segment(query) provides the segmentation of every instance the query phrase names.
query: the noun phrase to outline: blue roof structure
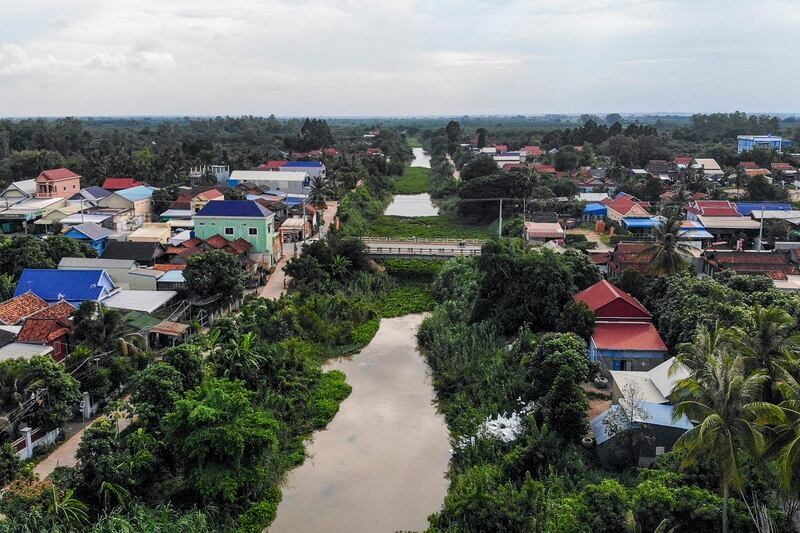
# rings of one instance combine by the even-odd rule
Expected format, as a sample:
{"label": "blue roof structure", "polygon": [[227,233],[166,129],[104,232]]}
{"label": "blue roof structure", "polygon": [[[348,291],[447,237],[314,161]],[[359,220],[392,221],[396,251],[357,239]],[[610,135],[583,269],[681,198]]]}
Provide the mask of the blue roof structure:
{"label": "blue roof structure", "polygon": [[653,217],[649,217],[645,218],[623,218],[623,223],[626,227],[631,228],[640,228],[649,229],[653,228],[657,226],[661,223],[660,219]]}
{"label": "blue roof structure", "polygon": [[[641,419],[634,420],[634,424],[644,423],[644,424],[670,427],[687,430],[692,429],[694,426],[685,415],[677,420],[673,421],[674,406],[670,404],[659,404],[643,402],[639,402],[636,406],[646,413]],[[605,412],[591,420],[591,428],[595,436],[596,442],[599,445],[608,440],[613,436],[608,434],[607,427],[603,422],[606,418],[615,413],[621,412],[621,408],[618,404],[614,404]],[[630,421],[627,421],[627,428],[631,427]],[[624,415],[620,418],[625,419]]]}
{"label": "blue roof structure", "polygon": [[289,161],[284,165],[280,168],[301,168],[306,167],[321,168],[323,165],[323,163],[319,161]]}
{"label": "blue roof structure", "polygon": [[771,211],[789,211],[793,209],[790,203],[750,202],[736,202],[734,205],[739,213],[744,216],[749,216],[754,211],[768,210]]}
{"label": "blue roof structure", "polygon": [[196,213],[195,217],[222,217],[245,218],[269,218],[274,216],[273,213],[255,201],[247,200],[221,200],[217,201],[208,202],[201,210]]}
{"label": "blue roof structure", "polygon": [[152,197],[153,193],[156,189],[152,187],[142,185],[134,187],[117,191],[115,192],[119,195],[131,201],[136,201]]}
{"label": "blue roof structure", "polygon": [[15,297],[30,291],[49,303],[56,303],[62,299],[77,307],[84,301],[99,301],[108,296],[115,287],[111,279],[104,270],[69,270],[47,269],[24,269],[15,291]]}
{"label": "blue roof structure", "polygon": [[588,203],[584,208],[584,214],[598,216],[603,216],[607,214],[607,207],[600,203]]}

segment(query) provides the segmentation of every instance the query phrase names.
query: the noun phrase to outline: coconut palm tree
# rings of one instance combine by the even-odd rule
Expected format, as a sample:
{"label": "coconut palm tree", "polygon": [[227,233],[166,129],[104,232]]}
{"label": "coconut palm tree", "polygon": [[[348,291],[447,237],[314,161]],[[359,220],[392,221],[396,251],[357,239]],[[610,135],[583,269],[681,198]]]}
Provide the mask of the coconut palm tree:
{"label": "coconut palm tree", "polygon": [[351,263],[348,258],[341,255],[335,255],[332,265],[332,273],[333,277],[337,279],[341,279],[346,276],[351,265]]}
{"label": "coconut palm tree", "polygon": [[213,353],[212,356],[215,364],[222,376],[232,379],[251,380],[257,377],[259,369],[265,358],[255,347],[255,343],[257,336],[255,332],[247,332],[238,341],[234,340],[229,341],[222,349]]}
{"label": "coconut palm tree", "polygon": [[686,416],[697,424],[682,435],[675,445],[688,453],[681,466],[685,467],[696,463],[700,457],[711,457],[718,466],[723,497],[722,532],[728,533],[728,505],[730,490],[742,487],[739,450],[756,455],[764,448],[764,439],[757,422],[780,415],[777,406],[759,401],[762,387],[769,377],[763,368],[746,375],[744,358],[721,349],[706,358],[703,364],[693,370],[691,376],[678,381],[675,388],[675,394],[682,399],[675,407],[674,416],[678,418]]}
{"label": "coconut palm tree", "polygon": [[714,328],[710,330],[704,326],[700,326],[697,331],[694,341],[690,343],[683,343],[678,346],[678,352],[675,357],[675,362],[670,370],[671,375],[679,368],[681,364],[692,370],[702,367],[709,357],[715,357],[729,348],[734,339],[731,329],[721,327],[717,324]]}
{"label": "coconut palm tree", "polygon": [[738,345],[739,352],[746,360],[746,370],[765,369],[769,377],[769,387],[764,392],[764,399],[776,403],[778,399],[773,389],[790,368],[797,364],[798,358],[795,354],[800,346],[800,335],[794,331],[796,321],[786,310],[776,307],[765,308],[757,304],[752,310],[749,321],[731,329],[733,339]]}
{"label": "coconut palm tree", "polygon": [[774,437],[770,447],[776,459],[776,470],[781,490],[788,492],[793,489],[796,493],[800,488],[800,480],[797,475],[800,470],[800,384],[793,374],[784,371],[783,376],[777,385],[777,389],[783,399],[779,405],[782,413],[775,428]]}
{"label": "coconut palm tree", "polygon": [[310,205],[323,212],[327,207],[327,201],[332,195],[332,188],[330,183],[323,176],[316,176],[311,178],[309,186],[308,198]]}
{"label": "coconut palm tree", "polygon": [[686,254],[690,253],[690,245],[680,241],[682,233],[680,229],[680,222],[675,216],[670,218],[656,226],[653,231],[654,242],[640,251],[639,256],[650,257],[650,269],[654,274],[667,275],[672,275],[685,269],[686,265],[681,253]]}

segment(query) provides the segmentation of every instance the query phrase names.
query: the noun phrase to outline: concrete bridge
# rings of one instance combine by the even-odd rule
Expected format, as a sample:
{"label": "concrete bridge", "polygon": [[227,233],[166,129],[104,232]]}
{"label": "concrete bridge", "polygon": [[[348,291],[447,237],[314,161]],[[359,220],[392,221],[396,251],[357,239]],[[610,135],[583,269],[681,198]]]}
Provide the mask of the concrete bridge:
{"label": "concrete bridge", "polygon": [[378,238],[364,237],[362,239],[366,246],[370,256],[374,258],[402,258],[433,259],[447,259],[455,257],[480,255],[483,240],[469,239],[434,239],[398,238],[384,237]]}

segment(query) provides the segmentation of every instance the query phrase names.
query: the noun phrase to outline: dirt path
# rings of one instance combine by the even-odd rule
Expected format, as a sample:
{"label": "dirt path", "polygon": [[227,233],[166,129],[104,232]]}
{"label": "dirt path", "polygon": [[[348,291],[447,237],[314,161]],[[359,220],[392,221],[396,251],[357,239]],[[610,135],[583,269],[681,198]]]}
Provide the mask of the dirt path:
{"label": "dirt path", "polygon": [[599,252],[607,252],[612,250],[613,248],[609,246],[600,240],[600,235],[597,233],[595,231],[583,228],[575,228],[567,231],[568,234],[577,234],[584,235],[588,241],[596,243],[595,247],[592,251]]}

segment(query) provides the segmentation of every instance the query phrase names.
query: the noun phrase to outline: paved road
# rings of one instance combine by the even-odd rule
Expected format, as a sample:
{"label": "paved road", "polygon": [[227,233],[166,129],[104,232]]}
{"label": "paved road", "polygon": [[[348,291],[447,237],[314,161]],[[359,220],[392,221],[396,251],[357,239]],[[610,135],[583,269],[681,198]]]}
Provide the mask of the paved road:
{"label": "paved road", "polygon": [[[287,277],[283,269],[286,264],[295,254],[295,247],[297,247],[296,254],[300,253],[301,243],[288,243],[284,245],[284,254],[276,265],[275,270],[268,280],[266,285],[259,291],[259,296],[268,299],[278,299],[285,293],[292,278]],[[323,218],[326,232],[334,226],[335,218],[338,211],[338,203],[331,200],[323,214]]]}

